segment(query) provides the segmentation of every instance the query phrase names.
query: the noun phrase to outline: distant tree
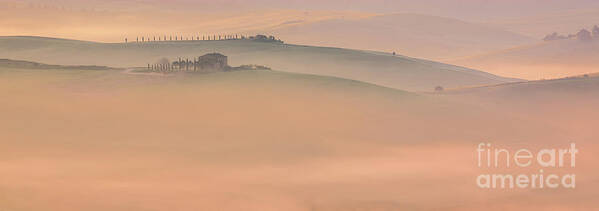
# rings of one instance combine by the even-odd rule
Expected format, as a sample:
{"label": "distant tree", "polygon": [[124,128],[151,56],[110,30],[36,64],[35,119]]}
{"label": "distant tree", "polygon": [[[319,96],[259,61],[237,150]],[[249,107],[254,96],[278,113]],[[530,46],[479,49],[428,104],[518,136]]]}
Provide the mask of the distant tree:
{"label": "distant tree", "polygon": [[599,38],[599,26],[595,25],[592,30],[592,34],[595,38]]}
{"label": "distant tree", "polygon": [[[277,42],[282,43],[284,42],[275,38],[277,37],[272,36],[268,36],[260,34],[259,34],[255,36],[250,36],[247,38],[254,41],[269,42]],[[243,36],[242,39],[244,39]]]}
{"label": "distant tree", "polygon": [[392,55],[395,56],[396,54],[396,52],[392,52]]}
{"label": "distant tree", "polygon": [[545,41],[550,41],[557,40],[568,39],[576,36],[574,35],[570,35],[566,36],[558,34],[557,32],[553,32],[553,33],[547,35],[542,39]]}
{"label": "distant tree", "polygon": [[584,29],[580,30],[576,35],[577,39],[583,41],[588,41],[592,39],[591,31],[590,33],[588,30]]}
{"label": "distant tree", "polygon": [[557,32],[554,32],[554,33],[547,35],[542,39],[545,41],[551,41],[559,39],[559,36]]}
{"label": "distant tree", "polygon": [[163,58],[159,59],[156,63],[156,64],[163,65],[170,64],[170,61],[166,58]]}
{"label": "distant tree", "polygon": [[588,74],[583,74],[585,75],[582,77],[587,78],[590,76]]}
{"label": "distant tree", "polygon": [[444,91],[444,88],[441,86],[436,86],[435,89],[436,92],[440,92]]}
{"label": "distant tree", "polygon": [[259,40],[266,40],[269,38],[267,36],[263,35],[259,35],[261,34],[257,35],[256,35],[254,39]]}

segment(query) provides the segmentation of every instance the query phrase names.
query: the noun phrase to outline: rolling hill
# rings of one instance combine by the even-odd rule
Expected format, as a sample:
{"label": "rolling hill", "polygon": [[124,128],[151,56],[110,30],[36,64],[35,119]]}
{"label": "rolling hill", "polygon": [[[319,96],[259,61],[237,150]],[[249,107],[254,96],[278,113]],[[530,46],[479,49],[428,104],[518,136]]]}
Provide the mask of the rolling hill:
{"label": "rolling hill", "polygon": [[[551,202],[589,197],[584,194],[565,197],[561,194],[536,192],[514,199],[512,192],[490,196],[480,194],[473,183],[473,165],[472,150],[479,141],[492,139],[505,144],[521,138],[542,142],[561,140],[564,136],[554,130],[547,131],[543,121],[523,122],[511,115],[426,96],[341,78],[272,71],[246,71],[177,75],[163,77],[124,74],[122,70],[76,70],[0,67],[0,158],[1,162],[0,199],[3,208],[11,210],[42,210],[89,211],[110,210],[118,211],[141,210],[243,210],[258,211],[293,210],[297,211],[344,210],[357,207],[365,210],[438,209],[453,207],[468,209],[493,199],[508,199],[513,203],[530,203],[531,198],[549,197]],[[430,202],[432,192],[440,201]],[[580,162],[585,164],[585,156],[580,156]],[[575,206],[589,206],[577,201]],[[430,186],[431,181],[444,181]]]}
{"label": "rolling hill", "polygon": [[558,78],[589,73],[599,72],[599,55],[599,39],[588,41],[582,41],[574,39],[566,39],[540,43],[533,45],[529,45],[480,55],[458,60],[452,61],[452,63],[474,68],[480,68],[491,73],[514,77],[523,78],[532,80]]}
{"label": "rolling hill", "polygon": [[591,97],[594,95],[599,94],[599,74],[595,73],[556,79],[509,83],[503,84],[477,87],[457,89],[444,92],[441,94],[448,95],[476,95],[483,97],[494,98],[498,100],[506,100],[503,102],[529,102],[529,100],[525,101],[522,99],[527,98],[537,98],[535,99],[546,101],[554,99],[568,101],[556,96],[565,94],[571,97],[587,97],[594,100],[599,100]]}
{"label": "rolling hill", "polygon": [[265,65],[277,70],[337,77],[362,81],[388,87],[411,91],[429,91],[436,86],[457,87],[483,85],[517,81],[517,79],[506,78],[471,69],[430,61],[400,56],[394,56],[385,53],[335,48],[306,46],[252,41],[246,40],[160,42],[142,43],[101,43],[50,38],[30,37],[0,37],[0,58],[37,61],[46,63],[68,65],[93,65],[119,67],[144,66],[165,57],[172,60],[180,57],[187,58],[192,58],[206,53],[219,52],[227,55],[232,66],[244,64],[256,64]]}
{"label": "rolling hill", "polygon": [[540,39],[541,39],[546,35],[555,32],[566,35],[575,33],[584,28],[589,29],[595,25],[599,24],[599,8],[595,6],[596,7],[587,7],[575,9],[565,10],[555,12],[538,14],[524,17],[498,19],[485,22],[486,24],[522,34]]}
{"label": "rolling hill", "polygon": [[450,18],[416,14],[392,14],[374,16],[358,19],[332,19],[315,22],[296,22],[282,25],[266,31],[281,37],[289,42],[322,46],[329,46],[360,49],[365,49],[391,52],[395,51],[412,57],[424,58],[443,61],[460,57],[468,56],[525,44],[533,43],[535,39],[526,36],[481,24],[472,23]]}
{"label": "rolling hill", "polygon": [[503,111],[507,113],[515,113],[522,114],[521,119],[541,119],[550,118],[547,122],[548,124],[560,127],[560,133],[570,134],[570,139],[585,140],[591,140],[598,135],[596,131],[596,125],[599,124],[599,114],[595,111],[599,104],[599,74],[587,74],[578,76],[557,79],[510,83],[505,84],[470,88],[466,88],[446,91],[440,94],[445,99],[478,106],[497,111]]}
{"label": "rolling hill", "polygon": [[0,67],[13,68],[39,69],[60,69],[67,70],[71,69],[76,70],[107,70],[111,69],[111,68],[104,66],[89,66],[81,65],[73,66],[57,65],[53,65],[34,62],[18,60],[2,59],[0,59]]}

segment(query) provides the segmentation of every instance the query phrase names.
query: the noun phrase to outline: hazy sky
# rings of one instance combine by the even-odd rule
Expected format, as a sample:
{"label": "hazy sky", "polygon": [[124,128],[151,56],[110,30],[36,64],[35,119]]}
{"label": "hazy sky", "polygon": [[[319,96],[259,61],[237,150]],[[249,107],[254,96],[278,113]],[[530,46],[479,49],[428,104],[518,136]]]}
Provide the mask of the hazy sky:
{"label": "hazy sky", "polygon": [[331,0],[327,1],[311,0],[289,0],[285,1],[271,0],[256,0],[268,5],[273,5],[294,8],[359,10],[377,12],[407,12],[422,13],[432,15],[446,16],[467,19],[471,19],[502,18],[506,17],[558,11],[562,10],[586,8],[599,5],[599,2],[595,0],[572,0],[568,1],[562,0],[416,0],[371,0],[367,1],[363,0]]}
{"label": "hazy sky", "polygon": [[[242,0],[126,0],[26,0],[20,2],[32,2],[53,5],[71,5],[117,9],[129,9],[138,8],[143,5],[164,8],[194,9],[199,11],[238,10],[273,8],[325,10],[347,10],[386,13],[399,12],[409,12],[451,17],[463,19],[470,19],[483,20],[495,18],[506,18],[556,12],[594,7],[599,7],[599,1],[592,0],[477,0],[361,0]],[[15,0],[0,0],[0,2],[10,2]]]}

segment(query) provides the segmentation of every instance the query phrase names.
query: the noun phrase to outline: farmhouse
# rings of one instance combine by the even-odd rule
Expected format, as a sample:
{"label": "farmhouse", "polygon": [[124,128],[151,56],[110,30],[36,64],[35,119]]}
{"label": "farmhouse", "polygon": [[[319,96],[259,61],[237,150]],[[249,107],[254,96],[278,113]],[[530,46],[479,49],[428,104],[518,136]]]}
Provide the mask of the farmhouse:
{"label": "farmhouse", "polygon": [[268,67],[260,65],[242,65],[238,67],[230,67],[228,64],[228,57],[222,54],[218,53],[211,53],[191,59],[184,59],[178,58],[178,60],[171,63],[168,59],[164,58],[154,64],[148,64],[148,71],[167,73],[180,72],[211,72],[228,71],[251,70],[271,70]]}
{"label": "farmhouse", "polygon": [[211,54],[206,54],[198,58],[197,65],[198,65],[200,70],[221,70],[219,71],[227,70],[229,66],[228,65],[228,57],[219,53],[209,53]]}

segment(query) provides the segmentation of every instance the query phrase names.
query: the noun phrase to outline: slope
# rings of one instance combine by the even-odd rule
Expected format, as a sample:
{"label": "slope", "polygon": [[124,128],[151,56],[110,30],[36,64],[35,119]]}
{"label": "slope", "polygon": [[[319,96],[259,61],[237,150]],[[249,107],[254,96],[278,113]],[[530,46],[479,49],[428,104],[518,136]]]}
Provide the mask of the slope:
{"label": "slope", "polygon": [[0,37],[0,58],[40,61],[45,63],[75,65],[94,65],[119,67],[144,66],[165,57],[172,60],[180,57],[191,58],[207,53],[220,52],[228,56],[231,66],[243,64],[256,64],[265,65],[278,70],[338,77],[362,81],[379,85],[411,91],[427,91],[436,86],[453,87],[470,86],[503,83],[517,80],[498,76],[475,70],[424,60],[375,52],[345,49],[294,45],[243,40],[209,41],[154,42],[146,43],[99,43],[48,38],[30,37]]}
{"label": "slope", "polygon": [[527,79],[545,79],[567,77],[567,76],[598,72],[599,62],[596,58],[599,56],[599,39],[588,41],[582,41],[574,39],[559,40],[524,46],[490,53],[452,61],[453,63],[473,68],[481,68],[491,73]]}
{"label": "slope", "polygon": [[518,34],[479,24],[471,23],[454,19],[434,16],[415,14],[390,14],[358,19],[335,19],[316,22],[285,24],[267,31],[294,43],[361,49],[367,49],[390,52],[396,51],[407,56],[437,60],[447,60],[530,43],[534,41],[534,39]]}

